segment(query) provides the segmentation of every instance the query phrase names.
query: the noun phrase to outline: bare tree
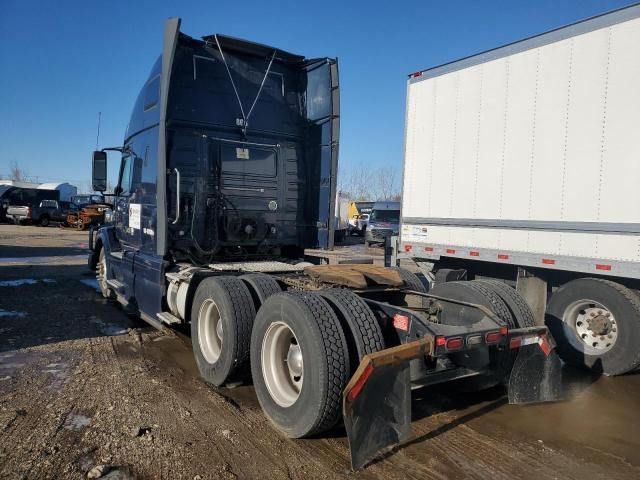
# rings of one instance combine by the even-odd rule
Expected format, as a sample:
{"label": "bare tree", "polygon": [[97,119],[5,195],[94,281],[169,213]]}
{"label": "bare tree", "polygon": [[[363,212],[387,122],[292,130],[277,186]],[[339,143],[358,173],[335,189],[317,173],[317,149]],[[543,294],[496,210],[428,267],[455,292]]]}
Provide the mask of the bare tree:
{"label": "bare tree", "polygon": [[393,167],[381,167],[374,171],[374,181],[373,183],[375,191],[375,196],[376,200],[385,201],[389,201],[397,193],[396,186],[395,187],[397,172]]}
{"label": "bare tree", "polygon": [[21,167],[15,159],[11,164],[10,167],[9,179],[14,181],[21,182],[26,181],[27,174],[25,170]]}
{"label": "bare tree", "polygon": [[361,164],[341,174],[339,178],[339,190],[349,195],[352,200],[360,201],[373,200],[387,201],[399,199],[400,195],[399,190],[396,184],[398,179],[397,170],[392,167],[382,167],[374,169]]}

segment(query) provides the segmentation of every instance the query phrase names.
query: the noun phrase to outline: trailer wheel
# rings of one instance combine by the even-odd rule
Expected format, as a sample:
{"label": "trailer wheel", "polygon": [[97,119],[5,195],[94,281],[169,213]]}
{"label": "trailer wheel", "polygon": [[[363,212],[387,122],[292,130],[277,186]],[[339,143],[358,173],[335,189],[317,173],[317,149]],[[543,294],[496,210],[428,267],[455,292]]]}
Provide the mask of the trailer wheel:
{"label": "trailer wheel", "polygon": [[195,359],[200,373],[204,380],[216,386],[244,380],[249,374],[249,355],[251,331],[255,315],[255,308],[249,290],[243,281],[235,277],[206,277],[199,285],[194,296],[191,311],[191,337]]}
{"label": "trailer wheel", "polygon": [[332,288],[316,292],[329,303],[340,322],[346,338],[351,369],[350,375],[354,373],[364,356],[385,349],[385,344],[382,330],[374,314],[364,300],[349,290],[338,288]]}
{"label": "trailer wheel", "polygon": [[408,270],[401,267],[389,267],[391,268],[399,273],[406,286],[410,289],[425,293],[427,293],[427,288],[417,275],[413,273]]}
{"label": "trailer wheel", "polygon": [[258,273],[252,273],[240,276],[239,278],[246,283],[254,302],[255,310],[257,311],[267,298],[272,295],[281,292],[282,290],[276,279],[269,275]]}
{"label": "trailer wheel", "polygon": [[558,289],[552,296],[547,308],[546,322],[557,344],[557,351],[565,362],[574,366],[585,367],[606,375],[620,375],[636,369],[640,363],[640,298],[631,290],[615,282],[593,278],[583,278],[569,282]]}
{"label": "trailer wheel", "polygon": [[535,326],[535,321],[534,314],[524,298],[513,288],[501,281],[490,279],[481,279],[477,281],[486,284],[493,289],[502,299],[509,309],[515,321],[516,326],[522,328]]}
{"label": "trailer wheel", "polygon": [[349,362],[347,343],[338,319],[328,303],[319,295],[309,292],[282,292],[268,298],[260,309],[256,318],[251,341],[251,367],[256,394],[264,412],[273,424],[290,438],[299,438],[320,433],[334,426],[341,416],[342,392],[348,380]]}
{"label": "trailer wheel", "polygon": [[104,248],[100,248],[99,257],[97,266],[96,277],[101,293],[104,298],[111,299],[115,298],[117,296],[115,294],[108,285],[107,280],[107,266],[105,252]]}
{"label": "trailer wheel", "polygon": [[[454,363],[471,368],[486,368],[485,372],[478,375],[460,380],[453,385],[458,391],[465,392],[481,391],[497,385],[504,381],[508,375],[515,359],[515,355],[511,351],[489,348],[488,357],[481,351],[450,355]],[[486,306],[490,309],[511,328],[515,328],[517,324],[507,305],[493,286],[482,282],[475,281],[460,281],[448,282],[437,285],[430,291],[434,295],[452,298]],[[457,314],[450,317],[443,316],[443,323],[461,325],[475,323],[476,319],[466,311],[461,310],[461,314]]]}

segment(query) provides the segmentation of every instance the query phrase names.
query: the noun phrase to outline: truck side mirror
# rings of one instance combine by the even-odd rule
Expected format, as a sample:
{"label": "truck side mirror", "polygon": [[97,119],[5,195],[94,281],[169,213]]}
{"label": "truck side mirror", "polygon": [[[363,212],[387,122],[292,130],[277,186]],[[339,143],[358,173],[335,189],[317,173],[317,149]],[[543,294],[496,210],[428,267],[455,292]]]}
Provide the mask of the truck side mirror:
{"label": "truck side mirror", "polygon": [[92,187],[94,191],[103,192],[107,190],[107,156],[106,152],[100,151],[93,151],[92,174]]}

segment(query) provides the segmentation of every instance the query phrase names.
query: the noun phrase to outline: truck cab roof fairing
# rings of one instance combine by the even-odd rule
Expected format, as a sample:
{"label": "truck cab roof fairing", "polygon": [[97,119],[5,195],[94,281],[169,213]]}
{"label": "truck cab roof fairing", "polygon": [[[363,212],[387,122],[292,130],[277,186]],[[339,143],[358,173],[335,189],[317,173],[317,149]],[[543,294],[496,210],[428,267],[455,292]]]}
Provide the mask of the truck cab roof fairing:
{"label": "truck cab roof fairing", "polygon": [[208,43],[215,43],[217,37],[221,47],[225,50],[234,51],[261,57],[270,57],[275,50],[277,52],[276,59],[285,62],[293,62],[295,63],[304,61],[306,57],[287,52],[277,48],[266,45],[232,37],[221,34],[212,34],[201,38]]}

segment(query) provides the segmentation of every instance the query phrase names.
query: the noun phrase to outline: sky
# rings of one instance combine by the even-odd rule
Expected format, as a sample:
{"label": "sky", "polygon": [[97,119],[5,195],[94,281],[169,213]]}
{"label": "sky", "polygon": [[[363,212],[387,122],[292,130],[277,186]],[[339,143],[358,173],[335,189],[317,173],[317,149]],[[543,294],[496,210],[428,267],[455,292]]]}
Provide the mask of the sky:
{"label": "sky", "polygon": [[[362,168],[402,167],[406,81],[409,73],[467,56],[633,3],[629,0],[550,0],[468,1],[441,0],[371,1],[325,0],[321,2],[246,0],[173,1],[153,0],[0,0],[0,178],[6,176],[14,160],[36,181],[68,181],[86,189],[91,175],[91,154],[96,144],[97,116],[101,112],[100,147],[121,145],[133,103],[160,51],[164,20],[175,15],[182,18],[181,31],[195,38],[216,32],[263,43],[310,57],[339,57],[341,98],[340,175]],[[115,181],[119,158],[110,154],[109,181]]]}

